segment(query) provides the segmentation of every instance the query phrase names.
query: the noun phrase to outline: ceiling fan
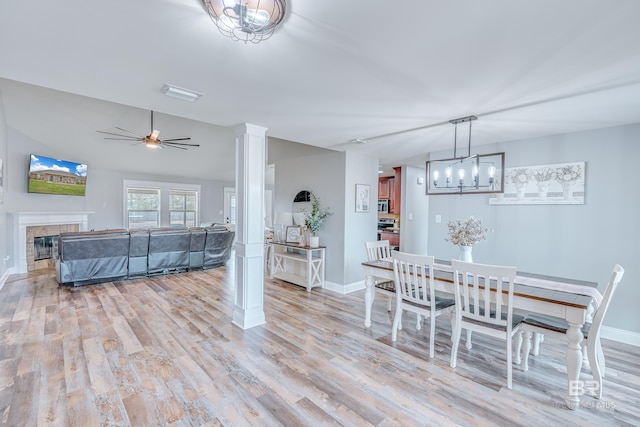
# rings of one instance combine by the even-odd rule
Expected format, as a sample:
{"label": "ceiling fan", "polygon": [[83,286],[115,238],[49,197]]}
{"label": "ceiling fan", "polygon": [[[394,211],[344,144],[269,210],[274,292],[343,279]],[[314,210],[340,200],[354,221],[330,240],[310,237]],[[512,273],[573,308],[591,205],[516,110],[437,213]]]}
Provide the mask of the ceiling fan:
{"label": "ceiling fan", "polygon": [[103,131],[98,131],[96,132],[114,136],[116,137],[106,137],[103,139],[129,141],[136,141],[140,143],[144,143],[148,148],[158,148],[169,147],[178,149],[187,150],[187,147],[198,147],[201,145],[192,143],[178,142],[179,141],[186,141],[192,139],[189,137],[162,139],[159,138],[159,130],[154,129],[153,122],[153,111],[151,111],[151,130],[149,134],[145,136],[142,136],[130,131],[117,127],[118,130],[125,132],[130,135],[126,135]]}

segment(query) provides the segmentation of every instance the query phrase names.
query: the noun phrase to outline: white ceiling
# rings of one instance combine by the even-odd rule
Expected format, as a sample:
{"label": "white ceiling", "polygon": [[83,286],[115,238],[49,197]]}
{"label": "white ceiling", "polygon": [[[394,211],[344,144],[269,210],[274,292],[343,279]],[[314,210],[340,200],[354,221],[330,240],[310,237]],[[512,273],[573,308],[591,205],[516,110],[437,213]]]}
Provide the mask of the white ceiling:
{"label": "white ceiling", "polygon": [[[163,137],[188,135],[203,146],[186,153],[162,150],[174,161],[182,156],[191,165],[185,173],[219,180],[227,172],[232,180],[233,162],[210,163],[231,149],[232,133],[205,124],[230,127],[246,122],[268,127],[270,136],[332,149],[353,149],[380,159],[382,165],[423,164],[428,151],[453,148],[453,127],[447,120],[473,114],[480,118],[473,123],[472,146],[640,122],[640,2],[636,0],[541,0],[533,2],[506,0],[408,0],[400,2],[377,0],[288,0],[285,20],[270,39],[257,45],[231,41],[219,33],[197,0],[61,0],[34,4],[19,0],[0,1],[0,77],[115,103],[111,104],[18,84],[5,80],[0,81],[8,125],[44,143],[50,140],[64,150],[77,150],[78,138],[84,140],[83,150],[108,150],[112,157],[125,152],[113,149],[94,131],[141,126],[140,133],[147,130],[149,108],[167,115],[155,119]],[[190,103],[167,97],[159,91],[166,82],[205,93],[199,101]],[[367,139],[369,144],[348,144],[354,138]],[[121,143],[128,150],[147,151]],[[174,120],[173,115],[194,121]]]}

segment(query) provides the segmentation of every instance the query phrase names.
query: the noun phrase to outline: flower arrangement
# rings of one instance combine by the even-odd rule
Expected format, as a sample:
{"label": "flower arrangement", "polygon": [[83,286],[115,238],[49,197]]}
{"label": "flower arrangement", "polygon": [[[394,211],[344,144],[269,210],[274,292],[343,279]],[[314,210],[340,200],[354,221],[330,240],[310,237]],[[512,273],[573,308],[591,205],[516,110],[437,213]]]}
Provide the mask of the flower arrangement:
{"label": "flower arrangement", "polygon": [[329,208],[325,209],[324,210],[320,208],[320,200],[316,196],[312,194],[312,198],[311,213],[305,213],[305,225],[311,232],[314,236],[319,230],[323,224],[326,218],[333,214],[331,213]]}
{"label": "flower arrangement", "polygon": [[557,171],[553,168],[546,167],[542,168],[539,168],[531,172],[533,177],[538,183],[552,181],[555,177]]}
{"label": "flower arrangement", "polygon": [[582,170],[581,166],[577,165],[566,165],[568,166],[563,166],[556,169],[555,174],[555,179],[560,183],[572,183],[578,180],[582,175]]}
{"label": "flower arrangement", "polygon": [[489,230],[487,228],[483,228],[480,219],[471,216],[464,221],[458,220],[456,222],[450,221],[448,223],[449,235],[449,239],[445,239],[445,241],[449,241],[455,245],[462,246],[471,246],[481,241],[486,240],[486,234]]}
{"label": "flower arrangement", "polygon": [[530,176],[530,171],[526,168],[519,168],[512,171],[511,170],[510,177],[512,182],[516,185],[522,185],[526,184],[529,180]]}

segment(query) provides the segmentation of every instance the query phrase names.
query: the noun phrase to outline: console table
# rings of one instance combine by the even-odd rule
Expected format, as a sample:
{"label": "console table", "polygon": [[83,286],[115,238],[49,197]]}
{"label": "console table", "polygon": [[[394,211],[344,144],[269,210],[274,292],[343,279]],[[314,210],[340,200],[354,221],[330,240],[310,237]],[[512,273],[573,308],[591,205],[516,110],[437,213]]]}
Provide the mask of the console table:
{"label": "console table", "polygon": [[321,246],[314,248],[303,246],[296,244],[272,242],[270,245],[270,277],[282,280],[302,286],[306,287],[309,293],[313,287],[324,287],[325,273],[325,247]]}

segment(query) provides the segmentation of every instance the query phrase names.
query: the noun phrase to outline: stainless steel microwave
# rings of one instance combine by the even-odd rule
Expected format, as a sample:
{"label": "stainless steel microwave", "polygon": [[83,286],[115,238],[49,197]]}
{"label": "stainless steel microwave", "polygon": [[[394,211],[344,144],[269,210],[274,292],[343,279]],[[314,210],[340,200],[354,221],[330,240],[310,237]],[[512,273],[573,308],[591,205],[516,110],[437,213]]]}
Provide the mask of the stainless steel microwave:
{"label": "stainless steel microwave", "polygon": [[388,213],[389,211],[389,200],[387,199],[379,199],[378,202],[378,213]]}

